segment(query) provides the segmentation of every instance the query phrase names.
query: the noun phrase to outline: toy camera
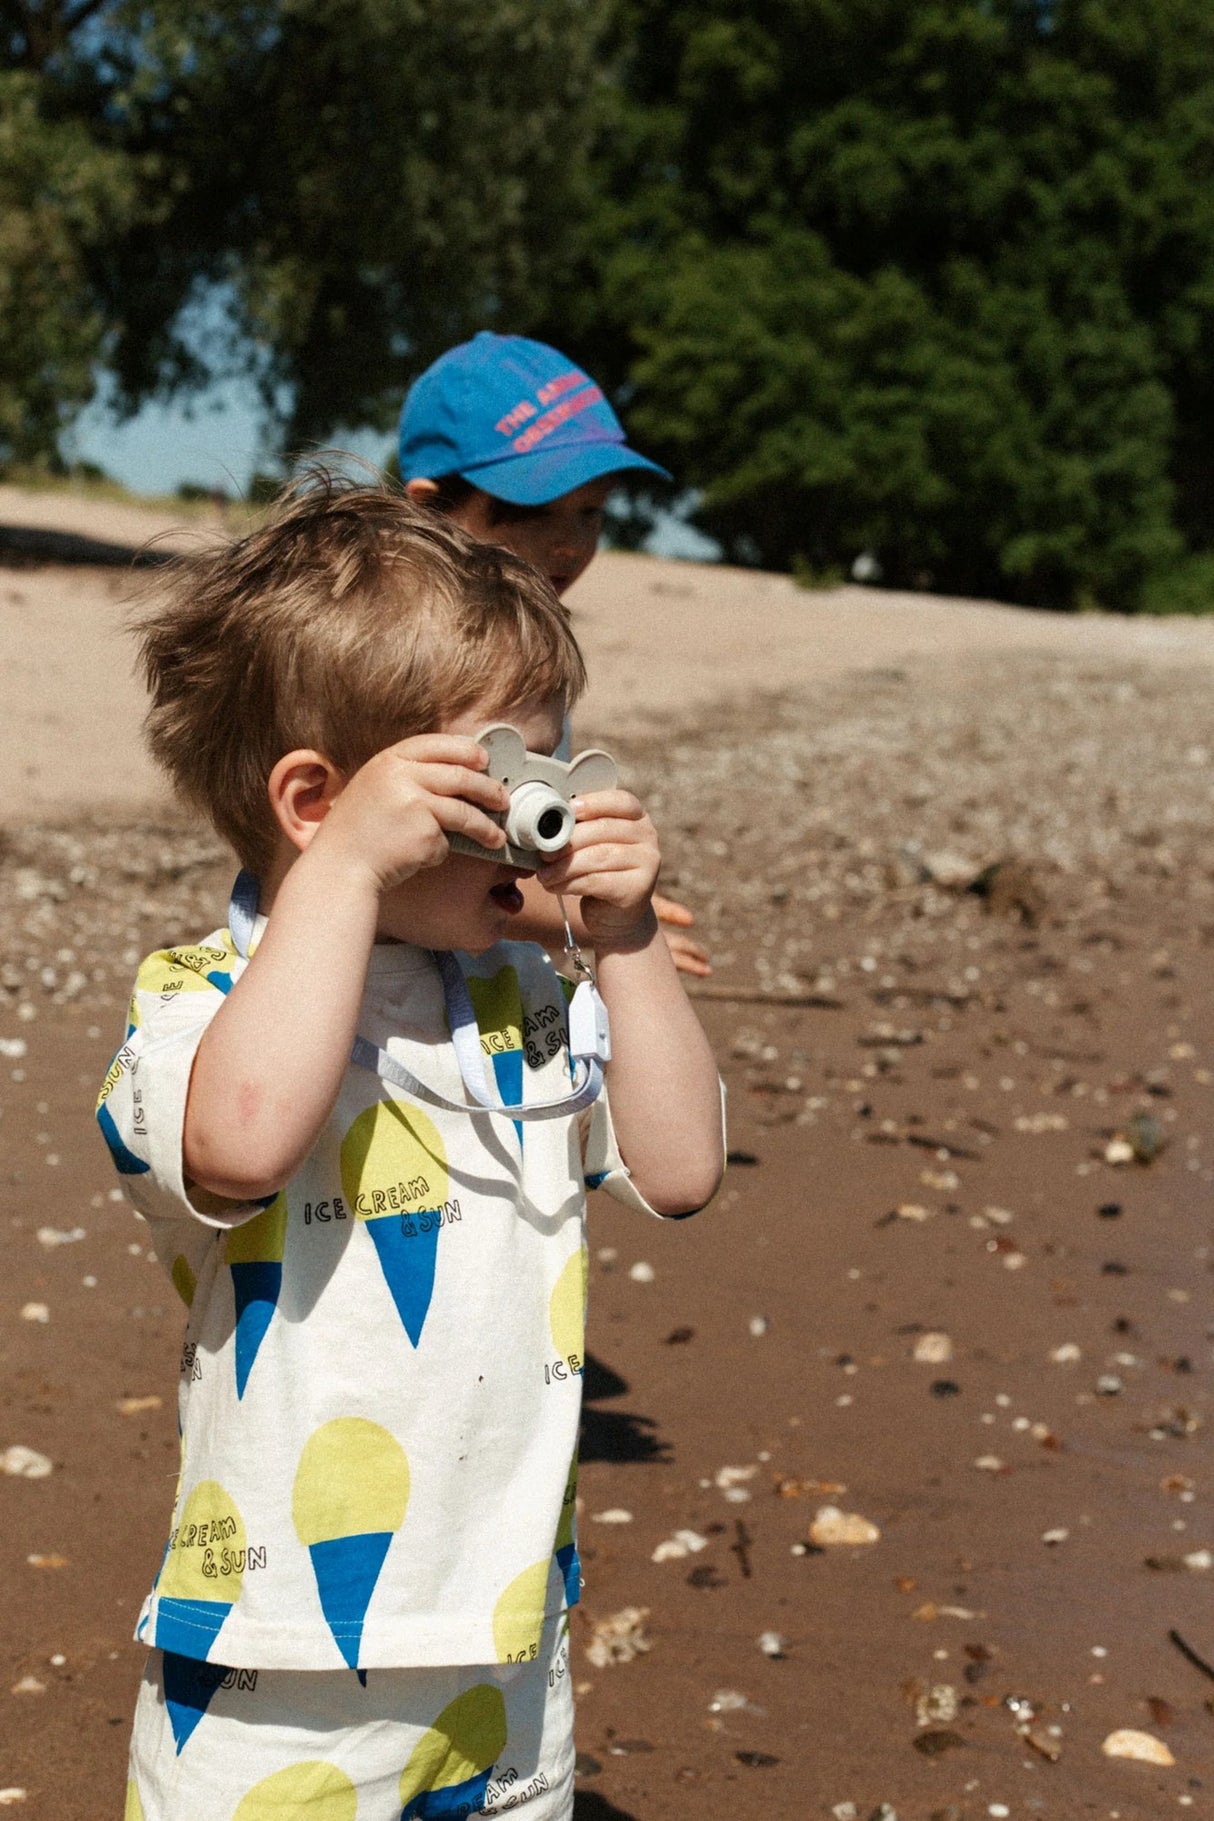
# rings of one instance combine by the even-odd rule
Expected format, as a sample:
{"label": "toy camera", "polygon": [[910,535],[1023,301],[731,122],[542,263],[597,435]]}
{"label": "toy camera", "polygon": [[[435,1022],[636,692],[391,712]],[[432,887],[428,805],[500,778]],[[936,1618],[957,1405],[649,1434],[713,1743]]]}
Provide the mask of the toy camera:
{"label": "toy camera", "polygon": [[573,796],[615,788],[618,778],[616,763],[607,752],[591,748],[567,762],[528,751],[522,736],[512,725],[502,723],[489,725],[474,736],[488,754],[487,775],[505,784],[511,795],[507,811],[493,817],[505,830],[508,844],[502,849],[489,849],[458,833],[449,837],[451,850],[533,871],[568,844],[576,824],[571,802]]}

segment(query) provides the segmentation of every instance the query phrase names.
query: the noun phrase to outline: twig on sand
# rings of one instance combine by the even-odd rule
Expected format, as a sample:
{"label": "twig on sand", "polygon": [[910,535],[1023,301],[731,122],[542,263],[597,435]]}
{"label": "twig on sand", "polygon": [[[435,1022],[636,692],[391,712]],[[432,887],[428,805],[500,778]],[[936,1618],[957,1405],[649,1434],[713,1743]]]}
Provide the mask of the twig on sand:
{"label": "twig on sand", "polygon": [[687,988],[689,996],[731,1003],[747,1003],[822,1009],[845,1009],[845,1001],[824,994],[812,992],[780,992],[729,986],[716,983]]}
{"label": "twig on sand", "polygon": [[1210,1679],[1214,1680],[1214,1667],[1199,1655],[1186,1641],[1176,1629],[1172,1628],[1168,1632],[1168,1638],[1187,1660]]}
{"label": "twig on sand", "polygon": [[747,1579],[751,1578],[752,1572],[750,1550],[753,1540],[744,1522],[739,1518],[735,1524],[736,1541],[729,1545],[729,1550],[737,1556],[743,1578]]}

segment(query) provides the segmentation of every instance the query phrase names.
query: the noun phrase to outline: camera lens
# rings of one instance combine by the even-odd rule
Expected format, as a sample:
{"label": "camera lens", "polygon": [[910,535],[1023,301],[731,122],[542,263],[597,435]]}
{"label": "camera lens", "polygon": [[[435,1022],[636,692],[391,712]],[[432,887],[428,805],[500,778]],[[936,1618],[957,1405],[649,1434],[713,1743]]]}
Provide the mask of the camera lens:
{"label": "camera lens", "polygon": [[516,846],[547,855],[558,851],[568,844],[575,826],[575,817],[569,804],[550,786],[534,780],[520,785],[512,792],[505,825],[508,840]]}

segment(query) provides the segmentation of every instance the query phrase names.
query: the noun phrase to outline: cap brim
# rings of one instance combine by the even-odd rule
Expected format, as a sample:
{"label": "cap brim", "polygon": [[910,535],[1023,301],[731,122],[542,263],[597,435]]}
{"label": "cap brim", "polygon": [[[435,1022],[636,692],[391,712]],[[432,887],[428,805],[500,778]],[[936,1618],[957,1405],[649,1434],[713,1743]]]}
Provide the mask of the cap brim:
{"label": "cap brim", "polygon": [[459,470],[462,478],[509,505],[532,506],[545,505],[590,482],[629,471],[649,473],[668,481],[673,477],[662,467],[619,443],[607,442],[593,444],[565,445]]}

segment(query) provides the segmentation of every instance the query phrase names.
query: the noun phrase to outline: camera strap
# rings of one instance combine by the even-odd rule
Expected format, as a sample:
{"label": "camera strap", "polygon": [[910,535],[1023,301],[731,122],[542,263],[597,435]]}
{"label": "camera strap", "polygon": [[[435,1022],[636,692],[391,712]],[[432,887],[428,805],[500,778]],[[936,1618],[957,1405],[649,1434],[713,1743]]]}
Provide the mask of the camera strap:
{"label": "camera strap", "polygon": [[[567,1029],[572,1075],[571,1093],[548,1100],[514,1105],[504,1102],[490,1083],[467,981],[453,951],[431,951],[440,975],[453,1045],[464,1088],[475,1105],[451,1099],[426,1085],[383,1049],[358,1033],[353,1041],[351,1059],[410,1096],[447,1110],[468,1113],[483,1110],[521,1121],[571,1117],[592,1104],[602,1092],[604,1064],[611,1058],[608,1012],[585,966],[567,1011]],[[229,929],[236,952],[247,960],[258,906],[257,878],[243,870],[235,881],[229,907]]]}

